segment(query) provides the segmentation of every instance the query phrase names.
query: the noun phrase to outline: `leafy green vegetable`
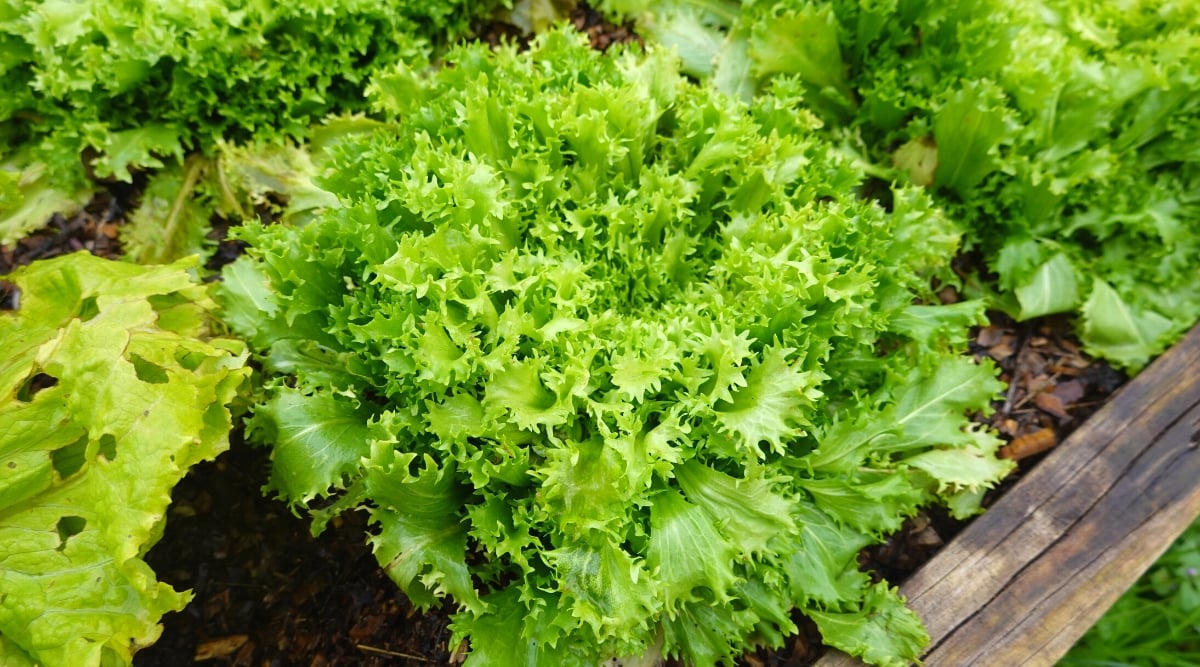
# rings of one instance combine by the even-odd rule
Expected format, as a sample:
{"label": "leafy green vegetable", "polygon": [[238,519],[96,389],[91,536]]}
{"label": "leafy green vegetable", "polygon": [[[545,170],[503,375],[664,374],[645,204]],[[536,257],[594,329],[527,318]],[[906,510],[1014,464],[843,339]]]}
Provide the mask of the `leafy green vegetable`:
{"label": "leafy green vegetable", "polygon": [[576,6],[576,0],[513,0],[511,10],[502,14],[506,22],[519,28],[527,34],[543,32],[551,27],[555,23],[568,17],[570,13]]}
{"label": "leafy green vegetable", "polygon": [[130,214],[127,226],[121,231],[127,258],[140,263],[164,263],[192,254],[198,254],[204,249],[205,237],[214,208],[208,198],[203,196],[199,191],[205,171],[211,170],[209,162],[197,156],[191,158],[181,165],[173,165],[154,174],[143,193],[141,204]]}
{"label": "leafy green vegetable", "polygon": [[[803,86],[807,104],[827,122],[833,139],[860,147],[868,162],[898,167],[889,177],[932,187],[945,211],[964,225],[969,250],[978,250],[996,275],[997,303],[1021,319],[1056,312],[1082,313],[1080,335],[1088,350],[1135,370],[1200,319],[1200,123],[1200,10],[1195,3],[1161,0],[1114,4],[1035,0],[935,3],[771,0],[609,0],[601,5],[619,15],[635,18],[646,36],[679,49],[695,76],[711,76],[714,86],[745,97],[771,94],[772,85]],[[690,51],[703,43],[702,56]]]}
{"label": "leafy green vegetable", "polygon": [[854,556],[924,504],[941,498],[968,514],[978,493],[1009,469],[993,457],[998,441],[969,427],[963,412],[984,409],[999,387],[992,369],[959,358],[968,326],[982,321],[982,303],[933,308],[931,278],[944,277],[961,235],[918,188],[902,187],[887,193],[887,208],[867,198],[857,162],[817,134],[818,120],[800,109],[801,84],[746,103],[688,84],[666,50],[599,56],[572,32],[558,29],[535,41],[527,52],[478,46],[453,50],[434,74],[402,62],[373,80],[372,103],[391,123],[335,145],[321,187],[342,200],[300,226],[248,224],[238,232],[249,254],[226,269],[220,293],[226,321],[256,350],[269,379],[249,425],[252,438],[275,449],[270,489],[295,508],[311,510],[317,532],[338,512],[363,506],[374,524],[370,541],[389,576],[420,606],[453,599],[455,639],[470,638],[469,664],[582,664],[661,651],[698,665],[728,663],[756,641],[779,645],[794,630],[789,611],[798,607],[819,621],[827,641],[881,664],[908,664],[928,638],[891,588],[872,586]]}
{"label": "leafy green vegetable", "polygon": [[[218,140],[279,142],[306,136],[308,128],[330,113],[364,110],[363,86],[373,73],[401,58],[412,57],[464,35],[473,20],[506,6],[504,0],[460,0],[436,2],[421,0],[323,0],[298,4],[209,0],[193,3],[129,3],[110,0],[74,4],[57,0],[10,0],[0,18],[0,149],[7,155],[19,150],[28,154],[24,164],[47,174],[48,183],[68,196],[53,205],[63,208],[83,203],[68,197],[88,189],[85,172],[103,179],[130,180],[132,171],[182,163],[184,154],[197,151],[210,156]],[[0,243],[11,243],[43,220],[0,198],[0,229]]]}
{"label": "leafy green vegetable", "polygon": [[351,135],[372,132],[380,123],[358,117],[333,117],[308,130],[308,140],[303,149],[292,143],[261,142],[242,144],[218,142],[212,159],[193,154],[180,164],[169,165],[153,174],[143,191],[140,204],[129,216],[128,223],[122,230],[125,259],[139,263],[169,262],[193,254],[203,254],[212,243],[209,239],[210,220],[217,216],[237,221],[256,216],[291,224],[302,224],[324,209],[340,206],[337,197],[314,182],[325,167],[327,151]]}
{"label": "leafy green vegetable", "polygon": [[90,192],[84,185],[66,185],[47,172],[46,164],[35,160],[27,150],[10,151],[0,168],[0,246],[14,243],[30,231],[42,225],[56,212],[68,216],[82,206]]}
{"label": "leafy green vegetable", "polygon": [[14,313],[0,313],[0,344],[7,353],[0,363],[0,576],[0,663],[19,665],[128,665],[134,652],[157,639],[161,614],[181,609],[189,597],[158,581],[142,557],[160,536],[172,488],[194,464],[227,449],[231,418],[228,407],[246,376],[244,345],[228,339],[200,340],[207,332],[207,312],[213,305],[188,273],[195,261],[150,268],[104,261],[83,253],[36,263],[9,276],[20,291],[20,307]]}

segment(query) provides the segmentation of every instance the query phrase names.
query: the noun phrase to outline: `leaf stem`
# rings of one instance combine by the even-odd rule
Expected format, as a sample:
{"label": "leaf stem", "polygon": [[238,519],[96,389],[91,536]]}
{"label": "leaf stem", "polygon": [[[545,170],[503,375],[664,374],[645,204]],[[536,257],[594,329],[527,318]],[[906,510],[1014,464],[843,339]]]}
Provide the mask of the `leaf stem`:
{"label": "leaf stem", "polygon": [[184,180],[172,203],[166,222],[164,233],[163,245],[156,257],[159,262],[167,261],[173,256],[175,248],[174,238],[185,207],[197,185],[197,184],[207,162],[204,158],[194,155],[187,158]]}

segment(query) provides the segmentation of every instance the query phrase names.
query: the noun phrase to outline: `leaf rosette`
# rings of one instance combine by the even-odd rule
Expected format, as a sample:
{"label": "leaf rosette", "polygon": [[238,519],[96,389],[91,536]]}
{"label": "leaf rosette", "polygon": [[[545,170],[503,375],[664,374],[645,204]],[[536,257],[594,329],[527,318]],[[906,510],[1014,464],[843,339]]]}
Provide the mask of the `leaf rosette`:
{"label": "leaf rosette", "polygon": [[301,226],[247,224],[239,233],[249,254],[226,270],[221,295],[226,320],[249,341],[270,377],[250,423],[251,437],[275,449],[270,489],[296,508],[309,508],[319,532],[337,512],[361,506],[372,516],[371,544],[390,577],[419,605],[453,599],[455,637],[471,639],[470,664],[583,664],[658,651],[698,664],[728,663],[756,641],[777,644],[795,630],[791,610],[811,612],[831,642],[885,665],[913,660],[926,635],[894,591],[857,571],[855,555],[925,504],[940,498],[965,515],[1008,467],[995,459],[996,440],[967,426],[964,411],[983,409],[999,387],[991,368],[959,359],[967,328],[982,318],[980,303],[918,307],[958,247],[959,233],[917,189],[900,188],[872,201],[853,159],[816,135],[817,119],[803,110],[802,89],[786,87],[748,104],[690,84],[668,51],[598,55],[570,31],[556,30],[536,40],[528,51],[458,48],[436,72],[399,65],[373,80],[371,100],[390,125],[340,143],[322,185],[342,202]]}

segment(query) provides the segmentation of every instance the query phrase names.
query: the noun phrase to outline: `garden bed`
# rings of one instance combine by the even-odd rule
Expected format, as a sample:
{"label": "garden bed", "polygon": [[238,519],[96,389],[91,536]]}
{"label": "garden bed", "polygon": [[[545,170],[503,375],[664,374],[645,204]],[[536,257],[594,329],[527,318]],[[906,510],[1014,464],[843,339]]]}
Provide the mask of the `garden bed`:
{"label": "garden bed", "polygon": [[[194,590],[196,597],[185,611],[165,616],[161,640],[137,655],[136,664],[148,667],[204,662],[211,664],[414,665],[445,664],[455,659],[446,615],[438,611],[419,613],[384,574],[362,537],[367,527],[363,514],[348,514],[318,539],[310,535],[307,520],[290,515],[280,503],[261,494],[269,469],[269,452],[245,445],[237,431],[230,450],[213,462],[198,464],[175,490],[164,537],[149,553],[147,561],[172,586]],[[1082,354],[1066,317],[1017,324],[999,313],[992,313],[993,324],[975,331],[971,352],[997,362],[1011,388],[985,421],[1007,438],[1010,456],[1023,460],[1021,466],[988,502],[1005,503],[1011,489],[1039,467],[1045,451],[1084,425],[1077,438],[1094,439],[1096,428],[1090,418],[1125,381],[1124,375]],[[99,197],[76,216],[54,218],[47,227],[5,251],[0,271],[78,250],[116,259],[124,214],[136,192],[116,189]],[[968,525],[933,509],[908,521],[901,533],[861,554],[861,565],[892,582],[903,582],[940,552],[958,553],[966,536],[958,534]],[[826,652],[813,625],[796,616],[803,633],[792,638],[784,649],[747,654],[741,662],[748,667],[812,665]],[[1122,578],[1110,580],[1110,590],[1121,591],[1135,569],[1150,564],[1143,558],[1134,559]],[[1145,557],[1166,544],[1173,527],[1146,541]],[[914,602],[938,600],[931,608],[949,612],[943,597],[915,597],[911,582],[904,587]],[[228,261],[237,248],[219,241],[211,262]],[[1086,444],[1070,440],[1056,456],[1071,461]]]}
{"label": "garden bed", "polygon": [[[1047,460],[1035,454],[996,496],[990,512],[966,526],[939,513],[919,515],[891,540],[862,554],[863,565],[898,584],[930,628],[937,646],[974,647],[1001,655],[1000,649],[1036,648],[1037,664],[1052,664],[1200,512],[1194,495],[1181,481],[1195,479],[1195,455],[1161,471],[1170,454],[1152,450],[1141,462],[1160,474],[1171,473],[1173,495],[1148,499],[1159,520],[1134,533],[1144,511],[1125,495],[1103,503],[1105,482],[1090,478],[1122,464],[1129,451],[1101,452],[1101,436],[1133,421],[1139,405],[1152,405],[1159,397],[1147,395],[1150,387],[1170,387],[1198,402],[1195,335],[1162,363],[1145,372],[1143,381],[1120,393],[1109,411],[1088,419],[1122,378],[1103,364],[1082,364],[1078,356],[1066,364],[1088,381],[1087,392],[1064,404],[1065,410],[1026,407],[1039,393],[1056,395],[1046,376],[1036,372],[1018,373],[1008,417],[999,412],[992,420],[1014,419],[1062,434],[1065,440]],[[148,559],[168,582],[196,589],[197,599],[185,612],[164,618],[165,633],[158,644],[139,655],[138,665],[173,665],[202,658],[233,665],[253,665],[274,657],[285,663],[411,665],[444,664],[454,659],[445,615],[417,613],[385,577],[361,537],[365,522],[356,516],[316,540],[308,535],[307,525],[258,493],[268,466],[265,453],[236,445],[215,463],[199,466],[177,489],[167,534]],[[805,633],[792,638],[786,648],[744,656],[745,667],[862,664],[845,658],[818,659],[826,652],[814,627],[802,623]],[[1027,619],[1010,631],[1000,631],[995,620],[976,620],[984,629],[960,628],[961,620],[975,617],[975,606],[1004,594],[1020,597],[1019,587],[1029,588],[1035,600],[996,602],[1000,619]],[[1036,507],[1039,495],[1048,499],[1037,511],[1085,535],[1063,545],[1039,523],[1011,507]],[[1036,333],[1038,349],[1075,350],[1068,329],[1058,323],[1026,327]],[[1054,628],[1047,619],[1070,625],[1056,636],[1056,645],[1043,647],[1029,626],[1044,634]],[[1036,580],[1015,580],[1010,591],[1000,590],[1016,572],[1032,562],[1040,566]],[[968,664],[958,652],[947,658],[935,652],[926,665]],[[1135,442],[1118,445],[1125,448],[1151,445],[1152,431],[1134,429]],[[1084,587],[1081,597],[1047,600],[1037,596],[1044,590],[1063,596]],[[1092,459],[1090,472],[1075,471],[1085,457]],[[1139,487],[1161,489],[1157,482],[1136,481]],[[1062,577],[1072,580],[1067,588],[1052,585]],[[1078,560],[1088,568],[1071,573]]]}
{"label": "garden bed", "polygon": [[[1188,120],[1196,15],[1120,17],[1090,7],[1068,24],[1000,3],[940,11],[854,5],[687,4],[615,1],[576,10],[573,29],[548,27],[571,3],[518,2],[513,27],[434,9],[270,10],[196,29],[170,11],[146,20],[182,28],[181,53],[127,52],[118,13],[79,17],[90,27],[50,48],[16,22],[9,35],[32,45],[17,115],[44,121],[6,136],[15,155],[5,166],[0,291],[8,347],[0,443],[11,482],[0,488],[0,527],[11,550],[0,569],[0,655],[23,664],[81,661],[139,664],[580,664],[661,652],[700,664],[844,665],[820,640],[879,664],[907,664],[930,638],[929,665],[1052,663],[1199,512],[1197,330],[1112,399],[1126,378],[1082,349],[1136,372],[1194,322],[1195,125]],[[112,61],[71,74],[52,63],[101,44]],[[289,56],[325,17],[320,66]],[[244,88],[260,64],[271,78],[264,106]],[[649,50],[601,56],[610,44],[645,38]],[[76,255],[3,277],[26,264],[80,250],[127,264]],[[76,214],[47,215],[106,187]],[[156,85],[164,89],[161,118],[143,96]],[[903,581],[911,610],[887,583]],[[1055,90],[1030,89],[1032,70]],[[448,48],[469,34],[486,44]]]}

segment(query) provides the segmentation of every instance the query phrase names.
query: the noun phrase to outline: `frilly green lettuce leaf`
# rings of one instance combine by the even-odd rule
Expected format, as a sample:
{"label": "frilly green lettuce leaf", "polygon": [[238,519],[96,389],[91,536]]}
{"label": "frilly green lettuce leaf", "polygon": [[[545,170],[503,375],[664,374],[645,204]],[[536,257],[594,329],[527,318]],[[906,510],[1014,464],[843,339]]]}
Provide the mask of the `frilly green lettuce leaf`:
{"label": "frilly green lettuce leaf", "polygon": [[676,491],[667,489],[654,497],[651,509],[651,526],[650,541],[647,551],[646,565],[662,581],[665,606],[669,617],[678,603],[700,600],[697,589],[706,590],[711,599],[721,603],[731,602],[730,592],[739,579],[732,567],[740,552],[736,543],[723,535],[716,517],[700,506],[688,502]]}
{"label": "frilly green lettuce leaf", "polygon": [[671,654],[680,657],[685,656],[688,661],[696,665],[713,666],[720,664],[731,664],[736,653],[730,646],[754,631],[756,616],[753,610],[704,601],[695,603],[686,603],[675,615],[661,621],[666,645],[675,647]]}
{"label": "frilly green lettuce leaf", "polygon": [[[869,412],[837,422],[817,435],[818,447],[800,460],[803,465],[845,473],[853,471],[869,458],[906,455],[944,446],[967,448],[972,451],[980,448],[983,453],[994,450],[1000,442],[996,437],[977,433],[963,413],[966,406],[983,405],[1003,388],[991,364],[977,363],[967,358],[948,358],[928,377],[921,370],[893,379],[894,383],[879,390],[876,401],[884,403],[878,412]],[[986,485],[992,477],[982,476],[975,479],[963,478],[958,482],[969,481],[969,486]]]}
{"label": "frilly green lettuce leaf", "polygon": [[761,361],[755,360],[745,380],[745,384],[734,391],[729,399],[718,402],[714,407],[716,418],[722,429],[734,435],[747,450],[759,453],[761,444],[765,443],[776,453],[784,453],[786,440],[797,435],[806,424],[805,414],[821,395],[818,386],[824,377],[819,374],[801,371],[788,365],[787,357],[793,350],[769,347],[762,352]]}
{"label": "frilly green lettuce leaf", "polygon": [[795,535],[785,535],[779,549],[782,567],[787,574],[790,598],[806,606],[831,606],[859,596],[869,581],[869,576],[858,569],[857,560],[859,552],[874,541],[865,533],[849,529],[810,502],[802,502],[793,507],[793,515],[799,530]]}
{"label": "frilly green lettuce leaf", "polygon": [[[1192,4],[1163,0],[1140,0],[1127,5],[995,0],[928,3],[774,0],[707,2],[703,0],[612,0],[600,6],[638,23],[646,40],[665,44],[704,43],[708,65],[691,73],[749,101],[799,91],[831,139],[861,146],[861,159],[880,178],[930,187],[945,213],[965,225],[967,246],[995,273],[972,276],[972,292],[994,297],[991,305],[1023,320],[1053,313],[1075,313],[1086,351],[1134,371],[1200,320],[1200,232],[1200,151],[1200,80],[1193,65],[1200,59],[1200,12]],[[1120,345],[1085,329],[1107,292],[1090,301],[1091,277],[1105,282],[1146,328],[1124,326]],[[708,22],[673,20],[718,6]]]}
{"label": "frilly green lettuce leaf", "polygon": [[795,525],[790,515],[791,505],[790,499],[772,490],[771,480],[764,478],[737,479],[693,461],[675,468],[676,478],[689,501],[705,510],[730,536],[743,554],[750,555],[766,549],[770,540],[782,533],[794,531]]}
{"label": "frilly green lettuce leaf", "polygon": [[601,0],[600,7],[624,20],[632,20],[637,23],[639,33],[676,52],[681,62],[681,71],[693,76],[703,77],[711,75],[728,43],[724,33],[736,17],[739,10],[735,0],[666,0],[662,2],[648,2],[636,0]]}
{"label": "frilly green lettuce leaf", "polygon": [[152,169],[165,166],[162,157],[174,158],[175,163],[182,162],[184,151],[181,128],[168,124],[152,124],[116,132],[106,132],[91,146],[99,152],[99,157],[92,160],[91,165],[94,173],[101,178],[112,178],[123,181],[131,181],[130,166]]}
{"label": "frilly green lettuce leaf", "polygon": [[314,498],[326,496],[334,489],[343,488],[343,480],[359,469],[360,460],[369,453],[368,428],[371,411],[345,398],[334,395],[306,393],[302,390],[280,387],[268,401],[256,408],[246,427],[257,439],[274,443],[272,473],[267,487],[292,505],[300,505]]}
{"label": "frilly green lettuce leaf", "polygon": [[839,477],[824,477],[800,480],[799,484],[810,496],[817,507],[840,523],[863,533],[882,536],[899,530],[905,518],[915,513],[918,507],[931,501],[931,495],[907,475],[901,473],[858,472]]}
{"label": "frilly green lettuce leaf", "polygon": [[896,656],[914,656],[930,641],[920,619],[905,606],[897,591],[885,582],[879,582],[868,587],[862,606],[842,611],[809,609],[808,614],[815,621],[825,643],[880,667],[907,667],[913,663],[913,658],[901,659]]}
{"label": "frilly green lettuce leaf", "polygon": [[159,582],[142,558],[160,535],[171,490],[194,463],[214,457],[227,447],[231,419],[228,407],[247,374],[241,344],[228,340],[202,341],[206,312],[213,305],[188,273],[195,259],[168,266],[146,268],[109,262],[82,253],[36,263],[11,275],[22,296],[17,312],[0,314],[0,343],[8,352],[0,367],[0,464],[6,472],[0,491],[0,650],[4,664],[81,665],[129,665],[134,652],[154,642],[162,629],[156,624],[163,613],[181,609],[190,597]]}
{"label": "frilly green lettuce leaf", "polygon": [[598,637],[602,639],[637,636],[648,629],[659,604],[657,586],[651,586],[642,559],[634,557],[621,547],[604,539],[595,539],[588,542],[569,542],[563,546],[543,552],[542,557],[554,572],[558,591],[574,617],[580,620]]}
{"label": "frilly green lettuce leaf", "polygon": [[[414,454],[399,454],[383,443],[376,443],[372,457],[366,465],[363,492],[379,505],[372,512],[372,520],[379,526],[379,533],[371,539],[376,554],[389,577],[418,605],[428,607],[447,594],[452,595],[464,609],[477,613],[483,611],[484,606],[474,588],[466,561],[468,525],[456,518],[467,492],[455,480],[453,469],[440,469],[430,456],[418,462]],[[420,468],[416,474],[409,471],[414,467]]]}
{"label": "frilly green lettuce leaf", "polygon": [[[469,640],[471,664],[568,664],[658,654],[697,664],[729,663],[757,641],[778,645],[793,631],[792,609],[859,610],[870,591],[851,554],[924,504],[994,483],[1007,466],[948,471],[930,450],[991,453],[981,436],[966,429],[965,411],[984,409],[999,387],[990,369],[956,357],[982,310],[978,301],[934,313],[932,278],[947,276],[962,230],[915,186],[888,190],[886,206],[861,196],[867,177],[855,156],[821,138],[814,114],[798,111],[808,83],[781,78],[773,95],[744,102],[689,83],[669,49],[591,51],[582,35],[560,28],[535,39],[528,48],[463,46],[432,72],[401,64],[377,77],[370,89],[383,124],[334,146],[318,186],[340,198],[302,226],[247,224],[235,231],[248,253],[226,270],[219,295],[231,328],[248,338],[268,377],[249,435],[275,449],[274,476],[296,507],[307,506],[319,531],[337,513],[361,506],[372,514],[372,546],[389,575],[420,605],[455,602],[454,641]],[[895,658],[913,660],[919,634],[906,631]]]}
{"label": "frilly green lettuce leaf", "polygon": [[[553,594],[540,591],[530,594],[513,585],[483,599],[489,609],[487,613],[475,616],[463,613],[455,615],[451,627],[453,634],[450,644],[455,645],[469,637],[472,648],[464,663],[464,667],[489,667],[493,665],[551,665],[567,667],[595,667],[595,650],[585,642],[573,641],[571,637],[559,637],[564,625],[573,626],[571,619],[565,619],[557,607],[557,599]],[[531,599],[523,599],[527,594]]]}
{"label": "frilly green lettuce leaf", "polygon": [[179,163],[184,153],[196,149],[209,155],[219,140],[277,140],[308,135],[308,128],[328,114],[366,109],[363,89],[370,73],[401,59],[422,60],[432,44],[443,45],[461,37],[475,21],[511,4],[502,0],[437,2],[392,0],[382,5],[354,0],[323,0],[302,6],[258,5],[212,0],[185,7],[165,4],[132,7],[111,0],[101,0],[79,7],[59,2],[15,2],[0,20],[6,43],[0,67],[6,74],[0,97],[0,125],[6,137],[18,130],[25,145],[38,146],[57,153],[53,176],[56,183],[81,182],[84,154],[96,174],[128,181],[136,170],[162,166],[168,157]]}
{"label": "frilly green lettuce leaf", "polygon": [[[833,6],[807,3],[779,3],[785,10],[765,9],[743,19],[751,25],[747,51],[751,69],[760,81],[782,74],[793,74],[804,83],[809,93],[806,98],[810,107],[826,111],[831,115],[849,117],[858,101],[847,79],[847,71],[841,53],[840,37],[842,30]],[[764,8],[772,3],[763,3]]]}

